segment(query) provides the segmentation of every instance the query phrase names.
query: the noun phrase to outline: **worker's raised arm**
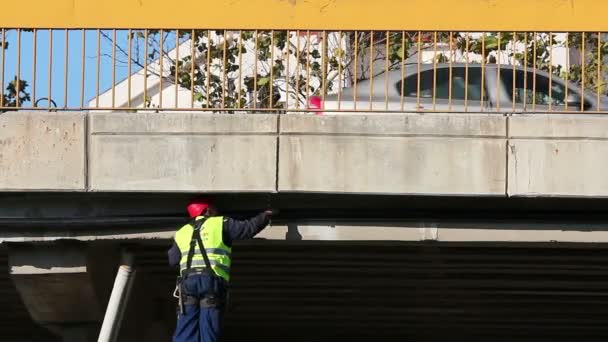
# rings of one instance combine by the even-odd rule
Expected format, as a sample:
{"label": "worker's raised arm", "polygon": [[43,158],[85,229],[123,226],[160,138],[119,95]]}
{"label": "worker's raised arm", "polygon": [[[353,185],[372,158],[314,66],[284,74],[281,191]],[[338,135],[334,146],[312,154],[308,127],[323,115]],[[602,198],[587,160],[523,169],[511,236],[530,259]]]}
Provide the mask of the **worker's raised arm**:
{"label": "worker's raised arm", "polygon": [[265,228],[269,223],[272,215],[272,211],[265,211],[248,220],[237,220],[230,218],[225,218],[223,227],[225,236],[227,237],[229,241],[234,241],[250,239],[252,238]]}

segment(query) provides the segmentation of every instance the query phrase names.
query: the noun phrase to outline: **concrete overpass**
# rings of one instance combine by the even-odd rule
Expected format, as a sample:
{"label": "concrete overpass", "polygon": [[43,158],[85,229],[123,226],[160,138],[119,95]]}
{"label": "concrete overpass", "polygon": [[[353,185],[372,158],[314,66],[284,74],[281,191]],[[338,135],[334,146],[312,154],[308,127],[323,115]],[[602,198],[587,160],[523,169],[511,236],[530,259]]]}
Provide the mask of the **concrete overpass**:
{"label": "concrete overpass", "polygon": [[193,193],[208,192],[229,215],[246,216],[269,204],[283,211],[257,239],[235,247],[233,294],[227,319],[229,339],[238,340],[250,335],[271,340],[330,339],[341,336],[351,339],[409,337],[416,339],[569,340],[584,335],[588,341],[606,340],[604,318],[608,313],[605,269],[608,220],[604,210],[608,188],[605,178],[608,119],[600,115],[396,114],[341,115],[321,117],[300,115],[215,115],[196,113],[81,113],[11,112],[0,115],[0,242],[4,268],[0,280],[5,310],[0,317],[8,341],[30,340],[23,330],[43,339],[84,340],[96,338],[122,251],[127,250],[135,255],[136,278],[119,341],[167,340],[175,320],[171,294],[175,273],[165,265],[165,252],[174,229],[185,221],[184,204]]}
{"label": "concrete overpass", "polygon": [[12,112],[3,114],[0,119],[2,148],[0,189],[4,191],[135,192],[200,192],[319,193],[518,197],[605,197],[608,193],[608,181],[604,176],[605,166],[599,155],[606,150],[608,120],[600,115],[570,115],[426,114],[340,115],[321,117],[301,115],[219,115],[196,113],[165,114]]}

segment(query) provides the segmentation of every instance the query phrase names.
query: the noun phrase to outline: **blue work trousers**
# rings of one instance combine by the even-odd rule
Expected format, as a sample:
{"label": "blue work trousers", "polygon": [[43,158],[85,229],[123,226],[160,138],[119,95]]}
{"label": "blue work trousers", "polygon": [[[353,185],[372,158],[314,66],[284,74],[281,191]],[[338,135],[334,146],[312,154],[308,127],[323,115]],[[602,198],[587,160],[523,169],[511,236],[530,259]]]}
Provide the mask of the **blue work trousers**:
{"label": "blue work trousers", "polygon": [[[200,305],[185,305],[185,309],[183,314],[178,314],[178,319],[173,339],[174,342],[218,342],[220,339],[222,324],[221,323],[225,304],[221,304],[216,307],[200,307]],[[209,293],[214,293],[225,300],[227,292],[225,283],[221,278],[208,275],[192,275],[184,279],[182,289],[186,295],[203,299]]]}

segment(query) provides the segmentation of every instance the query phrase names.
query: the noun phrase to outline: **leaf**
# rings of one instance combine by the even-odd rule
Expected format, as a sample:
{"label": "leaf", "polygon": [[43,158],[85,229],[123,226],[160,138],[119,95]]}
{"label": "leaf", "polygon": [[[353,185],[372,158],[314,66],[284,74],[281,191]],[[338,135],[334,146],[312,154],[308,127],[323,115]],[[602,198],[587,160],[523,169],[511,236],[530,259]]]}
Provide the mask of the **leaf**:
{"label": "leaf", "polygon": [[194,95],[194,101],[199,102],[201,102],[202,101],[204,97],[202,93],[198,92],[197,91]]}
{"label": "leaf", "polygon": [[397,55],[400,56],[398,57],[402,59],[406,56],[404,56],[405,51],[404,46],[401,46],[397,52]]}
{"label": "leaf", "polygon": [[263,86],[269,83],[270,80],[269,77],[264,77],[259,79],[258,80],[258,86]]}

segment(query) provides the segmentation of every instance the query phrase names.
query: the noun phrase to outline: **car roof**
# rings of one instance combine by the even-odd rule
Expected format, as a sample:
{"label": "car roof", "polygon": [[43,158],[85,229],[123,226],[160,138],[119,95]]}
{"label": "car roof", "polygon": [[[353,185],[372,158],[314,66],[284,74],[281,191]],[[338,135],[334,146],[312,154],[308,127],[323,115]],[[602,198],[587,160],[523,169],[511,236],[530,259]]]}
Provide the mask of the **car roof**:
{"label": "car roof", "polygon": [[[387,78],[390,85],[394,85],[401,80],[403,76],[408,77],[418,73],[435,69],[456,68],[484,68],[487,70],[495,70],[499,68],[507,70],[520,70],[529,73],[534,72],[538,75],[550,78],[550,74],[542,70],[525,67],[517,65],[515,66],[508,64],[500,64],[462,63],[458,63],[438,63],[434,64],[426,63],[425,64],[411,63],[406,64],[404,71],[400,68],[378,75],[373,78],[373,89],[375,94],[382,96],[384,95]],[[366,80],[357,82],[357,95],[369,95],[369,84],[372,80],[368,79]],[[563,79],[555,75],[551,75],[553,80],[568,86],[568,88],[573,89],[581,94],[581,89],[578,85]],[[589,90],[585,90],[585,98],[589,99],[597,95]],[[354,88],[350,87],[343,90],[343,94],[352,94]]]}

